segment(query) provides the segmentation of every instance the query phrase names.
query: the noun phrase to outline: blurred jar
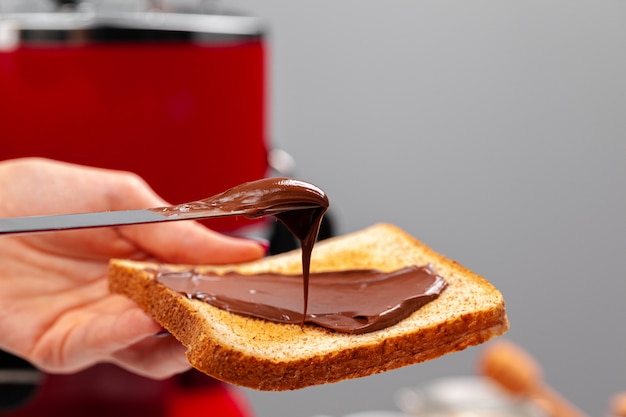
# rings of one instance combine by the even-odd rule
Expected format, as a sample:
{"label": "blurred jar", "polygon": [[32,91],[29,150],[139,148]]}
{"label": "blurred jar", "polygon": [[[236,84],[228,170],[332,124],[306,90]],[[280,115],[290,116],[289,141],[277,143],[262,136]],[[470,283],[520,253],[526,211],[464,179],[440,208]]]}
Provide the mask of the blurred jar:
{"label": "blurred jar", "polygon": [[417,388],[406,388],[399,391],[396,395],[396,404],[406,414],[423,417],[547,417],[540,410],[524,400],[513,398],[487,379],[480,377],[455,377],[439,379]]}

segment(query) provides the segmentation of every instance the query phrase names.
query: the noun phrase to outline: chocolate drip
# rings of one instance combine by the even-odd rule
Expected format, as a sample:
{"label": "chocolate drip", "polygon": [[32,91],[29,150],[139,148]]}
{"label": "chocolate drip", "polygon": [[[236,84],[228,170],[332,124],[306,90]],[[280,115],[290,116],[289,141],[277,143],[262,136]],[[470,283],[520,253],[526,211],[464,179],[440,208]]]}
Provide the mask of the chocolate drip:
{"label": "chocolate drip", "polygon": [[209,198],[160,210],[159,214],[176,216],[180,212],[215,210],[226,212],[241,212],[246,217],[255,218],[273,215],[287,227],[300,242],[302,250],[303,316],[306,316],[308,305],[309,277],[311,254],[318,235],[322,219],[329,206],[329,201],[323,190],[312,184],[299,180],[287,178],[268,178],[242,184]]}

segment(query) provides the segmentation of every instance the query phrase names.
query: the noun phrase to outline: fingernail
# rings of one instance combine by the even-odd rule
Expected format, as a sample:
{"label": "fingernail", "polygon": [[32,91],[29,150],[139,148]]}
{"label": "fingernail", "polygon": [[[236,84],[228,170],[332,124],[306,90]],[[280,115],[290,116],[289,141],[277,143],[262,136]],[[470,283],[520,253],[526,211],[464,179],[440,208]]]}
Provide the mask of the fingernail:
{"label": "fingernail", "polygon": [[270,241],[264,238],[257,237],[253,236],[254,237],[247,237],[247,239],[254,242],[258,244],[262,247],[264,253],[266,256],[269,252],[270,248]]}

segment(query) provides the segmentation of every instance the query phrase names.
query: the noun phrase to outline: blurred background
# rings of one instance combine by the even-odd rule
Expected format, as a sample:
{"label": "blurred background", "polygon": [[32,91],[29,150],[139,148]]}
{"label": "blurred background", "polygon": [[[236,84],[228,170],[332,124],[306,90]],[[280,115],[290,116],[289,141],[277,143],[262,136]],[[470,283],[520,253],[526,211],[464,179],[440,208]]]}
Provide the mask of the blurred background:
{"label": "blurred background", "polygon": [[[507,337],[529,350],[542,365],[548,382],[590,415],[605,416],[610,395],[626,387],[626,65],[626,1],[510,1],[318,0],[314,1],[236,0],[231,3],[269,22],[271,114],[271,140],[296,158],[298,175],[327,190],[340,233],[353,231],[377,222],[393,222],[441,252],[490,279],[505,295],[512,328]],[[289,393],[248,393],[261,416],[304,416],[320,413],[338,415],[370,409],[393,409],[393,393],[400,387],[422,384],[435,377],[473,373],[478,347],[431,362],[373,377]]]}
{"label": "blurred background", "polygon": [[[626,24],[626,1],[539,0],[517,1],[315,0],[234,0],[222,3],[263,20],[266,125],[254,127],[273,146],[287,151],[296,160],[294,175],[317,184],[328,192],[336,233],[348,233],[378,222],[393,222],[443,254],[458,261],[490,280],[505,296],[511,327],[507,337],[527,349],[543,366],[547,382],[591,416],[606,416],[610,395],[626,388]],[[394,394],[401,388],[426,384],[436,378],[474,374],[480,346],[427,363],[367,378],[290,392],[272,393],[244,390],[259,417],[342,415],[366,410],[395,409]]]}

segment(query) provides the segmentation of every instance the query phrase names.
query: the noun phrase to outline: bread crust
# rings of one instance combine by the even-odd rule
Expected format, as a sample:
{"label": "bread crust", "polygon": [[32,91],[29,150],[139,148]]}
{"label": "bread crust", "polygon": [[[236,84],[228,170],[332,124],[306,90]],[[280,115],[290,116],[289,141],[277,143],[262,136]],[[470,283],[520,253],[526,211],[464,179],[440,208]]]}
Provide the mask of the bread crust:
{"label": "bread crust", "polygon": [[[378,331],[356,335],[337,333],[311,325],[303,326],[277,323],[233,314],[197,300],[190,300],[155,281],[153,272],[147,270],[157,264],[115,259],[110,261],[109,280],[111,291],[129,297],[187,347],[187,358],[192,366],[209,375],[230,383],[255,389],[273,391],[292,390],[366,376],[426,361],[482,343],[507,331],[509,327],[504,300],[500,292],[483,278],[454,261],[434,251],[402,230],[390,224],[378,224],[357,232],[327,240],[315,246],[311,271],[363,268],[391,270],[410,265],[432,264],[449,285],[438,298],[395,325]],[[270,271],[291,273],[298,272],[300,267],[300,251],[293,251],[249,263],[223,267],[201,266],[206,269],[236,269],[242,272]],[[189,266],[167,266],[184,269]]]}

